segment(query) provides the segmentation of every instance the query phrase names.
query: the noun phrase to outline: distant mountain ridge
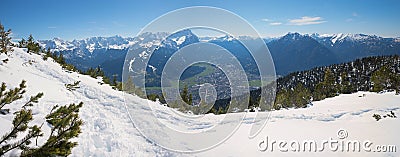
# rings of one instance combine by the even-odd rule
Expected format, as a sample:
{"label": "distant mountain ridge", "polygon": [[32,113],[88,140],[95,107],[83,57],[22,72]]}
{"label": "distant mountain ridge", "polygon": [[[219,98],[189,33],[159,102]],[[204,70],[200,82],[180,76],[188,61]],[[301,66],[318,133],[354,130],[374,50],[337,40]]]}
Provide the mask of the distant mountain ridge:
{"label": "distant mountain ridge", "polygon": [[[400,38],[385,38],[374,35],[356,34],[345,34],[341,33],[337,34],[311,34],[289,33],[283,36],[274,38],[265,38],[264,40],[268,46],[275,63],[277,73],[280,75],[285,75],[291,72],[309,69],[313,67],[341,63],[364,57],[400,54]],[[61,39],[57,38],[50,40],[38,40],[42,47],[49,48],[54,52],[59,53],[63,53],[68,63],[74,64],[80,69],[84,70],[90,67],[95,67],[100,65],[106,67],[106,74],[111,74],[122,70],[123,59],[130,47],[142,53],[136,54],[137,58],[148,57],[147,49],[153,46],[167,47],[171,51],[175,51],[189,44],[201,41],[206,42],[217,43],[230,50],[234,53],[242,53],[238,40],[252,44],[253,37],[249,37],[243,36],[235,38],[230,36],[212,37],[198,37],[189,30],[185,30],[173,34],[165,33],[144,33],[137,37],[131,37],[125,38],[120,36],[104,37],[94,37],[81,40],[65,41]],[[120,70],[115,70],[115,62],[122,62],[122,64],[118,64]],[[108,73],[107,69],[111,69],[113,71]]]}

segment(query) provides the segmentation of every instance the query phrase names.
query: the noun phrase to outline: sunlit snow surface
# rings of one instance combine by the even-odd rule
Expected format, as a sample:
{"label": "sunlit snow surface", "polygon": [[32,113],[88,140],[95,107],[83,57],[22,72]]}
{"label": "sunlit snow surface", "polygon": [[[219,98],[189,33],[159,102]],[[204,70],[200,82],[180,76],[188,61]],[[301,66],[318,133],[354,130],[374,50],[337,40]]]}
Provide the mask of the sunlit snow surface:
{"label": "sunlit snow surface", "polygon": [[[33,105],[34,121],[30,124],[40,124],[44,122],[44,116],[49,112],[53,105],[61,105],[83,101],[84,105],[80,112],[80,116],[83,120],[82,132],[76,140],[79,145],[72,150],[73,156],[391,156],[395,157],[400,156],[400,137],[400,118],[387,118],[377,121],[371,116],[376,113],[383,115],[392,111],[400,117],[400,96],[390,92],[381,94],[366,92],[360,92],[326,99],[322,101],[314,102],[309,108],[273,111],[264,129],[253,139],[248,138],[250,129],[253,123],[254,113],[249,113],[238,130],[226,141],[220,145],[210,150],[194,154],[185,154],[170,152],[146,140],[132,124],[126,111],[123,93],[113,90],[109,85],[101,85],[97,83],[102,79],[95,79],[88,76],[66,72],[57,64],[50,59],[44,62],[40,56],[34,54],[30,55],[21,49],[17,49],[8,57],[10,62],[0,65],[0,82],[6,82],[8,87],[16,87],[23,79],[27,81],[27,92],[24,98],[12,104],[7,105],[3,108],[10,108],[12,112],[17,111],[22,103],[26,101],[30,96],[43,91],[44,96],[37,105]],[[275,148],[273,152],[269,150],[263,152],[259,150],[259,142],[267,137],[271,140],[299,141],[308,140],[314,140],[318,142],[338,137],[337,133],[341,128],[348,132],[347,140],[371,141],[375,144],[388,145],[397,145],[397,153],[358,152],[354,153],[340,152],[332,152],[327,149],[322,152],[313,153],[307,152],[281,152]],[[136,103],[138,107],[150,104],[159,119],[172,127],[182,130],[197,131],[213,129],[212,125],[221,125],[217,123],[225,116],[208,114],[200,121],[189,121],[174,114],[171,109],[153,102],[129,95],[129,103]],[[0,115],[0,133],[3,134],[9,130],[13,117],[12,113],[7,115]],[[75,91],[70,91],[65,88],[65,84],[73,83],[75,81],[81,81],[80,88]],[[47,138],[50,129],[47,125],[43,125],[43,130]],[[19,153],[14,151],[7,154],[9,156]],[[44,138],[41,138],[38,144],[42,144]],[[161,133],[160,136],[169,136]],[[230,125],[228,122],[223,125]],[[31,60],[32,64],[27,63]]]}

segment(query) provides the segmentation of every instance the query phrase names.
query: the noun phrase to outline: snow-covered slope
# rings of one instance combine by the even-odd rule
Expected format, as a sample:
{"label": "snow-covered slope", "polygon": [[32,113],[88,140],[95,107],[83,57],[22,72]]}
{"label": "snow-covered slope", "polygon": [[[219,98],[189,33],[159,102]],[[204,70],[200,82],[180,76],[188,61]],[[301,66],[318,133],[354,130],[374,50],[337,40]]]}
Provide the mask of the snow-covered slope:
{"label": "snow-covered slope", "polygon": [[[32,106],[34,114],[34,124],[40,124],[44,121],[44,117],[54,105],[58,104],[62,105],[72,103],[85,102],[79,114],[84,122],[82,132],[76,140],[79,145],[73,149],[73,156],[389,156],[399,156],[400,142],[398,138],[398,132],[400,132],[400,118],[387,118],[377,121],[371,116],[376,113],[383,115],[393,111],[398,117],[400,113],[400,96],[390,92],[381,94],[366,92],[344,95],[316,102],[308,108],[283,110],[271,112],[271,116],[265,128],[253,139],[248,138],[250,129],[253,123],[255,113],[249,113],[238,130],[228,140],[212,149],[207,151],[194,154],[180,154],[167,151],[151,143],[142,136],[131,123],[124,104],[124,98],[128,99],[139,108],[149,104],[169,126],[183,130],[194,130],[211,129],[224,116],[208,114],[203,121],[188,120],[173,113],[171,109],[153,102],[133,96],[124,97],[123,93],[113,90],[110,86],[98,84],[99,80],[83,75],[65,72],[60,66],[51,60],[43,61],[39,55],[29,54],[20,49],[16,48],[14,52],[8,57],[10,61],[6,64],[0,65],[0,82],[6,82],[9,88],[17,86],[23,79],[27,81],[27,92],[23,100],[5,106],[13,111],[19,109],[19,104],[38,92],[44,92],[44,96],[37,105]],[[269,137],[269,144],[273,140],[299,141],[310,140],[315,140],[320,148],[320,144],[325,140],[333,139],[338,140],[337,132],[341,129],[345,130],[349,135],[343,141],[350,140],[369,141],[373,142],[372,151],[376,145],[397,145],[397,153],[363,152],[349,153],[345,151],[332,152],[327,148],[321,152],[281,152],[276,144],[272,153],[270,148],[264,152],[259,150],[259,142]],[[0,115],[0,133],[6,132],[11,125],[13,114]],[[81,81],[80,88],[75,91],[68,91],[64,85],[75,81]],[[48,126],[44,125],[45,137],[49,132]],[[220,125],[230,125],[235,122],[228,122]],[[12,155],[19,152],[11,152],[6,155]]]}
{"label": "snow-covered slope", "polygon": [[[6,82],[8,87],[17,87],[22,80],[27,80],[27,92],[22,100],[12,104],[6,105],[5,108],[9,108],[13,111],[19,110],[20,106],[14,104],[20,104],[28,99],[28,97],[42,91],[45,95],[39,100],[39,104],[33,106],[34,118],[34,123],[41,124],[44,120],[45,115],[48,114],[52,107],[57,104],[62,105],[83,102],[83,107],[80,111],[80,116],[84,122],[82,132],[77,140],[79,144],[73,151],[73,156],[145,156],[168,155],[169,153],[154,145],[146,141],[133,126],[125,109],[124,102],[123,93],[118,91],[113,90],[110,86],[97,84],[101,79],[97,80],[89,76],[66,72],[56,63],[51,60],[43,61],[41,56],[24,52],[23,49],[16,49],[9,58],[11,60],[6,64],[0,66],[0,82]],[[5,116],[0,114],[0,133],[2,134],[9,130],[13,117],[12,113]],[[75,91],[70,91],[65,88],[65,84],[73,83],[75,81],[81,81],[80,88]],[[146,101],[135,96],[131,96],[139,103],[143,103]],[[45,136],[49,134],[49,129],[47,125],[44,125]],[[12,151],[9,155],[16,153]],[[27,63],[31,60],[32,64]]]}

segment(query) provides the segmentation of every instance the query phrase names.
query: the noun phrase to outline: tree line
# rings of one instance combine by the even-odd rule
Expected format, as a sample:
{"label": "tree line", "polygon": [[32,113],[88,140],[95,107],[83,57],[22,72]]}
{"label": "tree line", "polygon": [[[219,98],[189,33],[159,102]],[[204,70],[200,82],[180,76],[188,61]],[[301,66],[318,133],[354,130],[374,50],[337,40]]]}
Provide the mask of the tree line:
{"label": "tree line", "polygon": [[277,80],[277,94],[274,109],[294,107],[304,107],[312,101],[316,101],[342,94],[347,94],[354,93],[358,91],[369,91],[373,92],[390,91],[396,91],[396,95],[400,93],[400,57],[396,55],[394,56],[376,56],[359,59],[351,62],[320,67],[309,70],[299,72],[295,72],[288,75]]}

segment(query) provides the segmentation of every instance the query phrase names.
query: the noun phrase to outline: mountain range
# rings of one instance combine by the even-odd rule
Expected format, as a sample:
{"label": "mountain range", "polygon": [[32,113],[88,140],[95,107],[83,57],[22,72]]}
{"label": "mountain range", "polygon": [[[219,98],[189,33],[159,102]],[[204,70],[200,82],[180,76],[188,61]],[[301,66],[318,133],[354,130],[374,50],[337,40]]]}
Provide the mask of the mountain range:
{"label": "mountain range", "polygon": [[[136,37],[129,37],[125,38],[120,36],[104,37],[94,37],[81,40],[66,41],[58,38],[50,40],[38,40],[42,47],[49,48],[54,52],[63,54],[67,62],[76,65],[78,69],[85,70],[92,67],[102,66],[108,75],[119,74],[122,68],[124,58],[129,48],[136,49],[142,53],[136,54],[138,58],[148,57],[146,50],[153,46],[160,46],[165,48],[169,51],[175,51],[187,45],[201,41],[215,43],[229,50],[233,53],[241,54],[245,54],[242,49],[238,40],[250,45],[255,38],[243,36],[235,38],[229,36],[215,37],[198,37],[189,30],[185,30],[180,32],[172,34],[162,32],[154,33],[144,33]],[[275,64],[277,74],[284,75],[296,71],[306,70],[314,67],[319,66],[341,63],[364,57],[400,54],[400,38],[385,38],[374,35],[356,34],[325,34],[321,35],[316,33],[312,34],[289,33],[281,37],[264,39],[269,49]],[[121,64],[114,64],[119,62]]]}

